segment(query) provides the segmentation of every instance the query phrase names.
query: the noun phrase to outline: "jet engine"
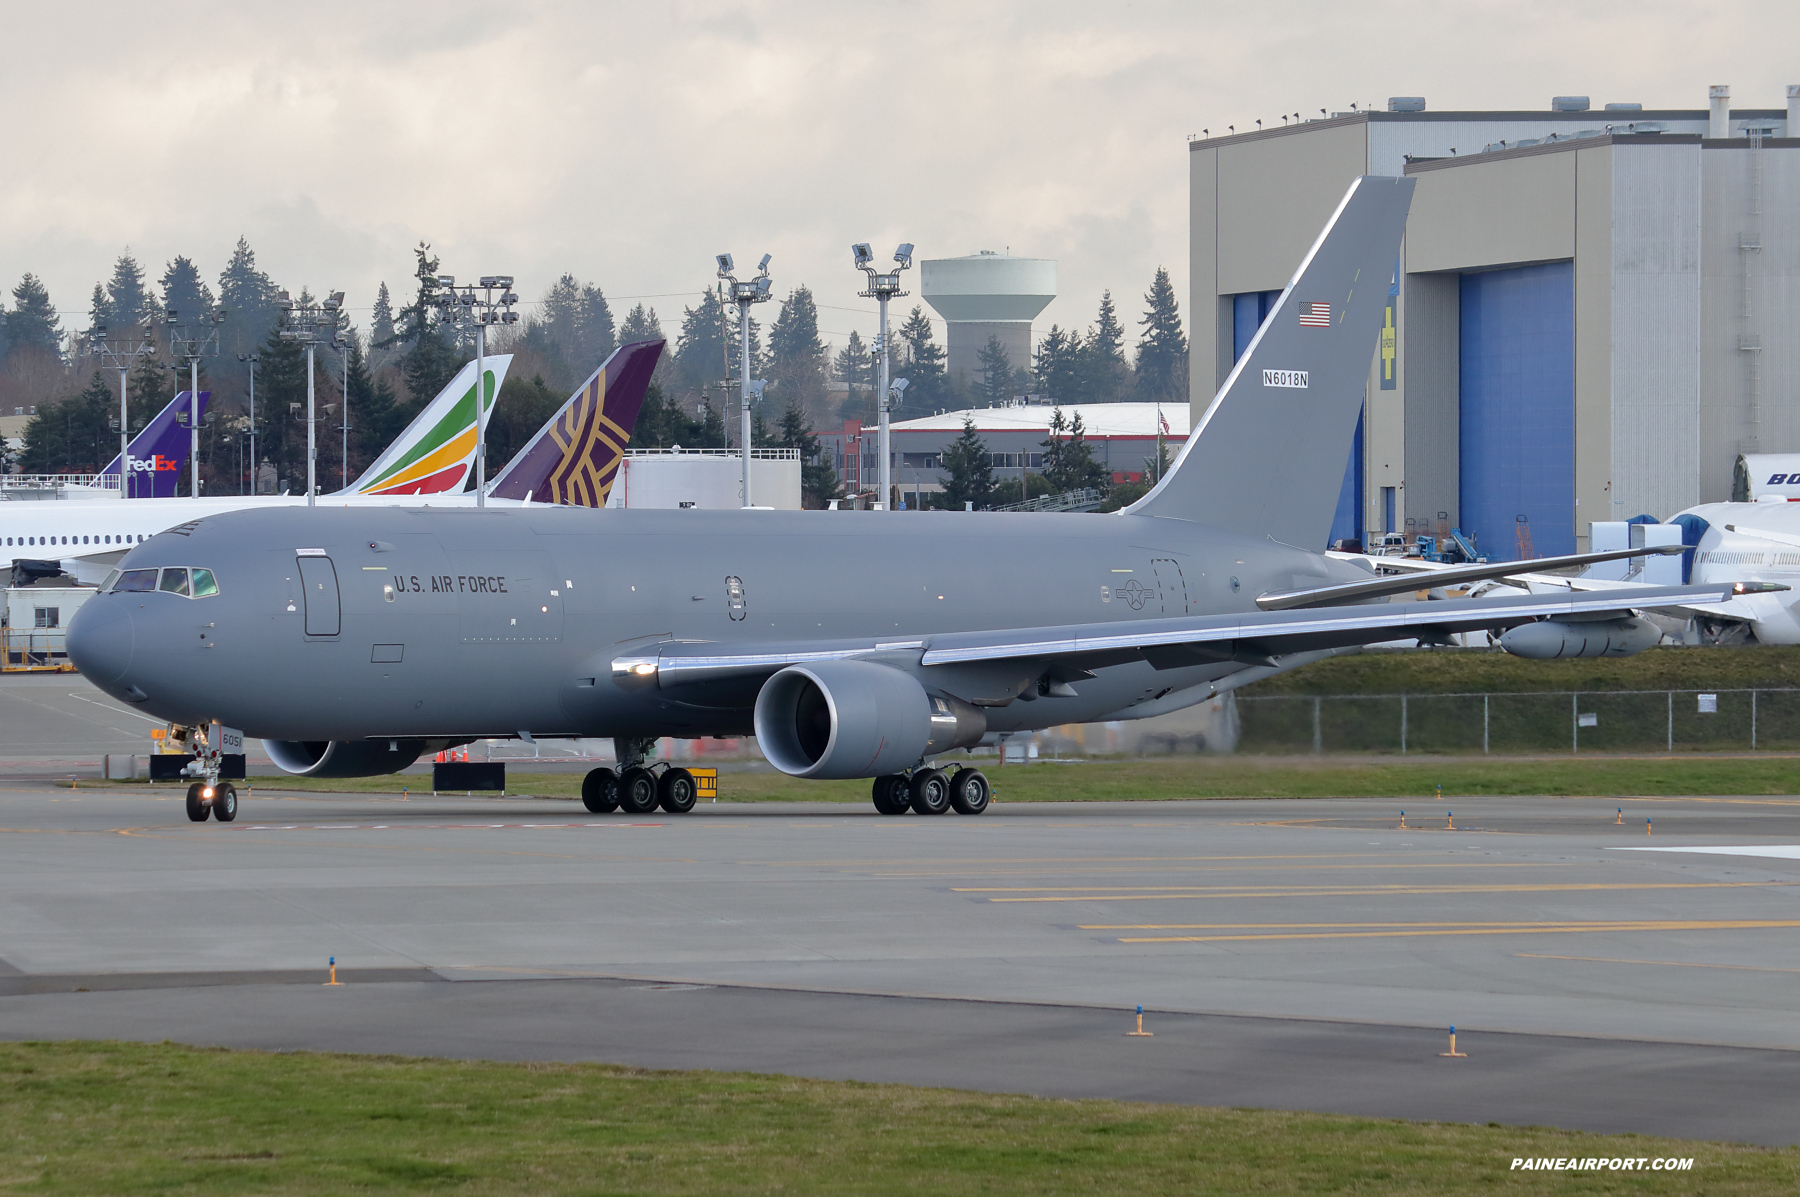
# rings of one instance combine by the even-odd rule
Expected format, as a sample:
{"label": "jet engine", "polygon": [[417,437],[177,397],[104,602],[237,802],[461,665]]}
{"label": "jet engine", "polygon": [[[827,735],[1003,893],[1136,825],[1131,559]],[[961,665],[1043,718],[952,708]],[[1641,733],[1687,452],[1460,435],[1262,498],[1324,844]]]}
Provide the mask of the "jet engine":
{"label": "jet engine", "polygon": [[348,778],[391,774],[412,765],[427,747],[422,739],[383,739],[357,741],[288,741],[264,740],[263,744],[272,761],[286,773],[323,778]]}
{"label": "jet engine", "polygon": [[1634,655],[1658,643],[1663,633],[1644,618],[1622,618],[1587,621],[1544,620],[1515,627],[1501,636],[1500,644],[1508,653],[1529,659],[1557,659],[1619,657]]}
{"label": "jet engine", "polygon": [[977,744],[986,732],[986,717],[979,709],[954,698],[930,696],[915,677],[888,666],[853,659],[787,667],[771,677],[760,690],[753,715],[758,746],[775,767],[792,776],[814,779],[855,779],[897,774],[919,763],[923,757]]}

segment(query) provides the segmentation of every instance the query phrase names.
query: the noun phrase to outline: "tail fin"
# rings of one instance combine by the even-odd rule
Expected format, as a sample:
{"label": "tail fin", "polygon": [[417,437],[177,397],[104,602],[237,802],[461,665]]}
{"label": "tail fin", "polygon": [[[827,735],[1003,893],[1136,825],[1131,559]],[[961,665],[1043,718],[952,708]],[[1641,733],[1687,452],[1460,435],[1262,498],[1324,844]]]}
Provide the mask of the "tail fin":
{"label": "tail fin", "polygon": [[1173,467],[1148,494],[1125,510],[1129,513],[1187,519],[1308,548],[1323,548],[1329,532],[1382,321],[1389,284],[1400,247],[1415,181],[1366,175],[1355,180],[1271,312],[1194,429]]}
{"label": "tail fin", "polygon": [[665,342],[658,340],[623,345],[609,357],[502,471],[489,492],[495,497],[522,500],[529,496],[543,503],[604,508]]}
{"label": "tail fin", "polygon": [[[443,493],[462,490],[473,469],[476,448],[475,363],[471,360],[352,485],[336,493],[342,495],[370,494],[399,495]],[[484,402],[490,412],[502,385],[512,359],[509,354],[485,356]]]}
{"label": "tail fin", "polygon": [[[191,392],[183,390],[128,444],[127,451],[131,461],[131,471],[126,483],[126,498],[171,498],[179,492],[181,476],[191,445],[189,430]],[[199,416],[203,421],[210,399],[210,391],[201,391],[198,397]],[[116,456],[101,472],[102,476],[118,476],[120,468],[120,457]]]}

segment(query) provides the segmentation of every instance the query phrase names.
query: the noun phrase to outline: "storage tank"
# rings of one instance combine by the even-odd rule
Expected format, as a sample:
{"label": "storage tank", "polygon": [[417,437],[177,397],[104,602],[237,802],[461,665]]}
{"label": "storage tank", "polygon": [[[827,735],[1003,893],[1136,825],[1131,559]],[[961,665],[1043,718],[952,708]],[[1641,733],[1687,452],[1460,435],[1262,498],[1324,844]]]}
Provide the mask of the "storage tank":
{"label": "storage tank", "polygon": [[1031,367],[1031,321],[1056,297],[1056,264],[1055,260],[1016,257],[988,250],[962,257],[922,261],[921,266],[921,295],[946,322],[947,368],[952,378],[961,375],[973,383],[983,379],[979,355],[991,337],[999,339],[1014,369]]}

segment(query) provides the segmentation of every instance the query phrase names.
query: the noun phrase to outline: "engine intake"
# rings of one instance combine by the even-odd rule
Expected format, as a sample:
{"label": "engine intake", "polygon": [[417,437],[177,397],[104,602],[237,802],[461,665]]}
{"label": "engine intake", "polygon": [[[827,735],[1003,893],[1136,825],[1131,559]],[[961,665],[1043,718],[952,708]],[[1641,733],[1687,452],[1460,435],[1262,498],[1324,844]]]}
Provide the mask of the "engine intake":
{"label": "engine intake", "polygon": [[321,778],[349,778],[391,774],[412,765],[425,750],[425,741],[417,739],[385,739],[352,741],[288,741],[264,740],[263,745],[275,765],[288,773]]}
{"label": "engine intake", "polygon": [[929,695],[915,677],[888,666],[865,661],[843,660],[783,668],[764,684],[755,703],[754,724],[759,747],[775,767],[792,776],[814,779],[850,779],[891,775],[909,768],[925,757],[978,743],[987,730],[983,712],[954,698]]}
{"label": "engine intake", "polygon": [[1546,620],[1514,627],[1500,637],[1501,647],[1511,654],[1530,659],[1558,659],[1620,657],[1633,655],[1657,644],[1661,638],[1661,631],[1648,621],[1637,617],[1586,621]]}

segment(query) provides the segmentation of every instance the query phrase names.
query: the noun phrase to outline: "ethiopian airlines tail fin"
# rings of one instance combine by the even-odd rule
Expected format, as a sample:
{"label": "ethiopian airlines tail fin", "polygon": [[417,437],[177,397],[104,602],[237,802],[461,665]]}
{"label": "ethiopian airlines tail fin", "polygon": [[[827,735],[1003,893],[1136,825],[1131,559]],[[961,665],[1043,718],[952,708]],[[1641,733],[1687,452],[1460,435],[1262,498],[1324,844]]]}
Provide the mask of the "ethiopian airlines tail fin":
{"label": "ethiopian airlines tail fin", "polygon": [[[413,495],[462,491],[473,470],[477,440],[475,362],[471,360],[352,485],[338,495]],[[485,356],[484,403],[490,414],[512,359],[509,354]]]}
{"label": "ethiopian airlines tail fin", "polygon": [[1126,512],[1191,520],[1318,550],[1326,544],[1377,341],[1414,186],[1412,179],[1366,176],[1355,180],[1274,307],[1201,418],[1169,473]]}
{"label": "ethiopian airlines tail fin", "polygon": [[[190,392],[184,390],[175,396],[126,447],[131,466],[128,476],[126,498],[168,498],[179,493],[182,471],[189,456],[190,444],[189,422],[191,417]],[[119,476],[120,460],[116,457],[100,472],[101,476]],[[204,420],[211,393],[203,390],[198,397],[199,416]]]}
{"label": "ethiopian airlines tail fin", "polygon": [[622,345],[603,363],[503,470],[489,490],[493,497],[574,506],[604,508],[665,342],[658,340]]}

